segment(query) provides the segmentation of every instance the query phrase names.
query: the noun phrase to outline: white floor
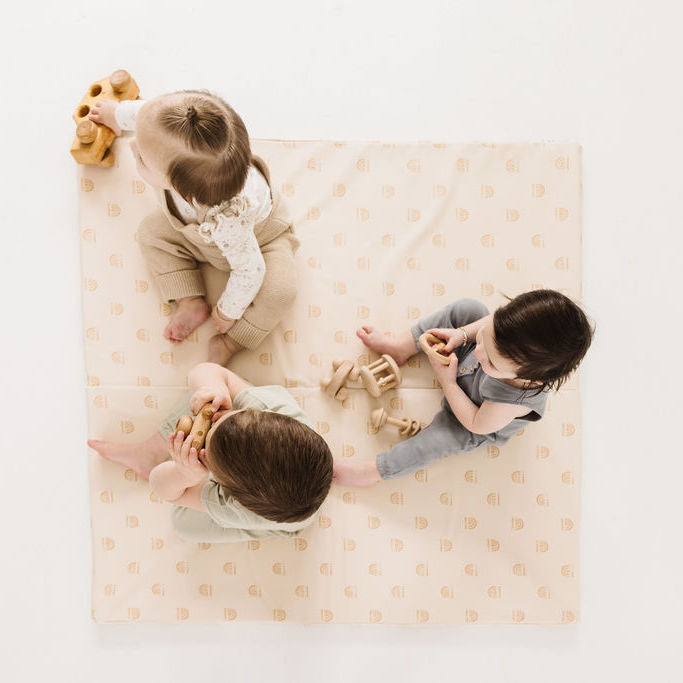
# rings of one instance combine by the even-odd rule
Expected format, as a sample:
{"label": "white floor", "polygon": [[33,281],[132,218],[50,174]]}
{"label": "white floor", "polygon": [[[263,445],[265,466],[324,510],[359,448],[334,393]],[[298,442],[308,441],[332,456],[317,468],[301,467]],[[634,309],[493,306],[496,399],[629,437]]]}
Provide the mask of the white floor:
{"label": "white floor", "polygon": [[[2,199],[5,242],[1,251],[1,399],[0,503],[2,524],[0,674],[5,681],[160,681],[207,680],[346,681],[603,681],[680,680],[682,598],[680,405],[682,384],[681,317],[683,132],[681,5],[671,0],[472,0],[228,2],[31,2],[8,3],[2,17]],[[89,621],[90,545],[88,522],[76,171],[67,151],[74,131],[70,115],[90,80],[122,67],[130,69],[148,96],[179,88],[205,87],[225,94],[257,137],[461,141],[572,140],[584,145],[584,301],[599,330],[582,375],[584,438],[582,571],[582,624],[557,628],[430,628],[225,626],[221,627],[101,627]]]}

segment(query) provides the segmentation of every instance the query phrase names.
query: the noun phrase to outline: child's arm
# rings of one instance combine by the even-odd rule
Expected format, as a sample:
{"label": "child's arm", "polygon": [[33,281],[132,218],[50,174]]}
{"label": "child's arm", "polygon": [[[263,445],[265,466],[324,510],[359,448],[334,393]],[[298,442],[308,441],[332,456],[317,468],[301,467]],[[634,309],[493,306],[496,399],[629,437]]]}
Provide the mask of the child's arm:
{"label": "child's arm", "polygon": [[202,486],[208,475],[208,471],[201,459],[204,455],[204,449],[198,454],[195,448],[191,447],[192,437],[179,432],[171,435],[168,442],[169,452],[172,459],[159,464],[151,471],[149,479],[150,488],[163,500],[188,507],[202,510],[200,495]]}
{"label": "child's arm", "polygon": [[145,104],[145,100],[138,99],[136,100],[124,100],[120,102],[112,100],[103,100],[96,102],[93,106],[88,118],[98,124],[104,125],[110,128],[117,136],[121,135],[122,130],[135,130],[136,117],[141,107]]}
{"label": "child's arm", "polygon": [[261,289],[266,271],[264,258],[253,230],[245,231],[244,226],[234,219],[223,220],[220,213],[216,218],[219,222],[213,234],[214,240],[231,268],[230,276],[224,290],[213,310],[213,319],[219,333],[226,333],[236,320],[240,319]]}
{"label": "child's arm", "polygon": [[[190,403],[191,410],[196,414],[206,402],[212,402],[215,410],[229,410],[232,405],[232,401],[242,390],[252,386],[233,372],[215,363],[205,362],[199,364],[192,369],[188,376],[190,390],[193,394]],[[215,414],[213,419],[217,419]]]}
{"label": "child's arm", "polygon": [[465,393],[456,382],[458,364],[457,357],[453,354],[450,365],[446,366],[429,359],[446,398],[454,414],[465,428],[475,434],[489,434],[502,428],[514,419],[526,415],[529,411],[528,406],[495,402],[485,400],[481,406],[477,406]]}

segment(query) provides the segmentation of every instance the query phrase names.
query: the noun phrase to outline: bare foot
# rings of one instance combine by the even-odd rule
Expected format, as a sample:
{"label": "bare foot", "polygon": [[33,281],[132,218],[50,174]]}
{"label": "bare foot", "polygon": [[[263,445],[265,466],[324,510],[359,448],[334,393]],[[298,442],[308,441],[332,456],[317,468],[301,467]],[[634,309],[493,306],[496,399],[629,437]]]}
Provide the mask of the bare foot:
{"label": "bare foot", "polygon": [[244,348],[232,339],[226,334],[216,334],[209,340],[208,361],[214,363],[225,366],[233,355]]}
{"label": "bare foot", "polygon": [[169,455],[166,443],[161,434],[157,433],[145,442],[129,445],[91,439],[87,441],[89,447],[97,451],[103,458],[132,469],[147,481],[151,471],[155,466],[168,459]]}
{"label": "bare foot", "polygon": [[387,354],[393,357],[399,366],[405,364],[409,358],[417,353],[415,342],[412,335],[409,331],[404,333],[398,338],[391,337],[379,331],[375,328],[371,326],[362,326],[356,332],[356,334],[366,347],[374,351],[379,354]]}
{"label": "bare foot", "polygon": [[370,487],[381,481],[381,477],[378,471],[375,461],[369,460],[350,461],[336,458],[333,461],[333,482],[342,486],[365,487]]}
{"label": "bare foot", "polygon": [[163,337],[174,343],[180,343],[210,316],[211,310],[204,298],[199,296],[181,298],[177,303],[177,307],[169,323],[166,327],[163,333]]}

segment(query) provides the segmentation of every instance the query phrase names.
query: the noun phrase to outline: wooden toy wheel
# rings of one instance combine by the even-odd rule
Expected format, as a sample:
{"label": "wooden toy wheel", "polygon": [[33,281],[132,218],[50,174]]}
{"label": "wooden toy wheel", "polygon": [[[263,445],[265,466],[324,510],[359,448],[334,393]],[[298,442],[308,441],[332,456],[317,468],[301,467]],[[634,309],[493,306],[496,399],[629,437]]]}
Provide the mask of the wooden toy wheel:
{"label": "wooden toy wheel", "polygon": [[321,386],[327,394],[334,398],[338,398],[343,401],[347,396],[347,392],[344,391],[340,397],[338,395],[352,370],[355,365],[350,361],[346,360],[340,362],[334,361],[333,366],[335,373],[330,379],[325,379],[321,381]]}
{"label": "wooden toy wheel", "polygon": [[419,343],[424,353],[433,359],[444,365],[450,365],[450,354],[444,354],[443,351],[446,345],[441,339],[430,333],[423,333],[419,338]]}

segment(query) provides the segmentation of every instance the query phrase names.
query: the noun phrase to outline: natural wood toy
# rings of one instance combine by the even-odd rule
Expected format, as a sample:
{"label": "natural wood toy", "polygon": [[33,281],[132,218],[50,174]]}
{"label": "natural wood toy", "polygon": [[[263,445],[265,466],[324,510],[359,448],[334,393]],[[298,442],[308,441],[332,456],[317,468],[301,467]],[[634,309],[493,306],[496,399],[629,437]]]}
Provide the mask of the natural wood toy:
{"label": "natural wood toy", "polygon": [[184,415],[179,418],[175,428],[175,432],[181,431],[187,436],[188,434],[194,437],[190,446],[199,452],[204,446],[207,434],[211,426],[212,420],[214,413],[211,403],[206,403],[195,417]]}
{"label": "natural wood toy", "polygon": [[320,383],[322,389],[331,397],[342,402],[348,397],[348,392],[344,385],[347,380],[354,381],[358,378],[360,370],[353,362],[346,360],[333,360],[332,366],[335,371],[332,377],[322,379]]}
{"label": "natural wood toy", "polygon": [[97,124],[88,118],[94,103],[103,100],[113,100],[117,101],[137,99],[139,95],[139,87],[126,70],[117,70],[109,76],[97,81],[93,82],[73,114],[73,118],[77,125],[76,132],[71,148],[71,154],[78,163],[109,167],[114,163],[114,155],[111,150],[111,146],[116,136],[112,130],[104,125]]}
{"label": "natural wood toy", "polygon": [[419,337],[418,341],[425,354],[444,365],[449,365],[450,361],[450,354],[444,354],[443,350],[447,344],[443,340],[430,333],[425,332]]}
{"label": "natural wood toy", "polygon": [[386,391],[399,385],[401,381],[401,375],[399,367],[391,356],[384,354],[377,360],[367,365],[359,366],[348,360],[334,360],[332,364],[335,371],[332,377],[322,379],[320,383],[323,390],[332,397],[343,402],[348,396],[347,388],[343,385],[348,381],[355,381],[360,377],[364,387],[372,396],[378,397]]}
{"label": "natural wood toy", "polygon": [[389,416],[387,412],[382,407],[372,411],[371,416],[371,420],[372,424],[375,429],[380,429],[388,423],[398,427],[399,434],[403,436],[412,437],[424,428],[426,424],[414,419],[406,418],[397,418]]}
{"label": "natural wood toy", "polygon": [[392,388],[397,387],[401,382],[401,372],[395,360],[389,354],[383,354],[379,359],[365,366],[360,366],[360,377],[366,390],[375,398]]}

